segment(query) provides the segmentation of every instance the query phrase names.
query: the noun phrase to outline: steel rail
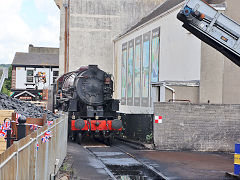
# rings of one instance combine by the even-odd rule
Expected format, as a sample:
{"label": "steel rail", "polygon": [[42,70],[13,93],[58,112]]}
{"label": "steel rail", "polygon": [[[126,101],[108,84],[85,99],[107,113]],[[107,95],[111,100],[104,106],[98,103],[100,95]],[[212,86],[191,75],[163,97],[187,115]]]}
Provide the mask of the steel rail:
{"label": "steel rail", "polygon": [[114,147],[126,154],[131,157],[137,161],[141,164],[148,169],[152,171],[156,174],[161,177],[165,180],[169,180],[170,179],[157,170],[152,166],[145,163],[140,160],[130,153],[121,148],[117,145],[114,146]]}
{"label": "steel rail", "polygon": [[[144,167],[151,171],[162,178],[162,179],[166,180],[170,180],[171,179],[167,177],[160,172],[156,169],[150,165],[147,164],[143,162],[130,153],[121,148],[117,145],[112,146],[117,149],[127,155],[134,159],[138,162]],[[87,146],[85,147],[84,147],[89,153],[91,155],[95,157],[104,165],[104,169],[110,177],[116,180],[115,176],[113,174],[106,166],[101,158],[100,158],[90,149],[88,149],[92,147]],[[97,147],[99,147],[98,145]]]}
{"label": "steel rail", "polygon": [[104,169],[107,173],[113,180],[117,180],[110,170],[109,170],[101,159],[94,154],[94,152],[89,149],[87,148],[89,147],[84,148],[89,152],[89,154],[95,157],[97,158],[95,159],[98,159],[102,164]]}

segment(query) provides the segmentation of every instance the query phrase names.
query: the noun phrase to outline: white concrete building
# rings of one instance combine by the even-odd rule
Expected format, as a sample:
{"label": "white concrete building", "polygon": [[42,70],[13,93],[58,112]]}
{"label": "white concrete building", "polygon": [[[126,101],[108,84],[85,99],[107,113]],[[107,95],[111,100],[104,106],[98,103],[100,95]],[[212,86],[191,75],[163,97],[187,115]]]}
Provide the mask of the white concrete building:
{"label": "white concrete building", "polygon": [[[182,27],[182,23],[176,17],[184,3],[184,0],[167,0],[148,15],[142,18],[139,22],[123,33],[114,40],[114,74],[116,82],[115,87],[115,98],[121,99],[120,111],[129,114],[153,114],[153,102],[184,101],[195,103],[217,103],[236,104],[240,103],[239,98],[230,98],[235,96],[239,97],[240,93],[235,90],[240,90],[240,83],[235,80],[234,76],[239,76],[240,72],[239,68],[219,52],[204,43]],[[207,0],[216,8],[222,11],[235,20],[239,20],[240,16],[235,13],[237,5],[240,5],[240,1],[231,1],[227,2],[223,0],[218,1],[214,0]],[[233,85],[236,89],[231,89]]]}
{"label": "white concrete building", "polygon": [[153,114],[152,103],[155,101],[168,101],[168,91],[173,94],[169,99],[176,99],[176,93],[174,88],[169,85],[184,85],[193,89],[191,90],[195,92],[195,87],[199,86],[200,77],[201,55],[201,41],[181,27],[181,22],[177,20],[176,16],[182,6],[183,0],[177,1],[167,1],[141,20],[140,22],[114,40],[115,64],[115,70],[114,74],[117,80],[115,98],[121,99],[121,111],[125,113],[136,113]]}

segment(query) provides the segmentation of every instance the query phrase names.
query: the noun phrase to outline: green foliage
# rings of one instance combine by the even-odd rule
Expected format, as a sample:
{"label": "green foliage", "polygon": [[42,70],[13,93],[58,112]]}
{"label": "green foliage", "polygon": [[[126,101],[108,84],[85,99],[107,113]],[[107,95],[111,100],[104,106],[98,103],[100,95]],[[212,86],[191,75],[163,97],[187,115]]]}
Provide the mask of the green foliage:
{"label": "green foliage", "polygon": [[148,143],[152,143],[153,139],[153,134],[152,133],[146,136],[146,142]]}
{"label": "green foliage", "polygon": [[12,75],[12,67],[11,65],[8,69],[8,77],[9,78],[5,79],[1,92],[9,96],[10,96],[11,87]]}
{"label": "green foliage", "polygon": [[70,172],[73,171],[70,164],[65,164],[65,163],[60,167],[60,171],[66,172]]}
{"label": "green foliage", "polygon": [[0,68],[9,68],[11,65],[12,64],[0,64]]}

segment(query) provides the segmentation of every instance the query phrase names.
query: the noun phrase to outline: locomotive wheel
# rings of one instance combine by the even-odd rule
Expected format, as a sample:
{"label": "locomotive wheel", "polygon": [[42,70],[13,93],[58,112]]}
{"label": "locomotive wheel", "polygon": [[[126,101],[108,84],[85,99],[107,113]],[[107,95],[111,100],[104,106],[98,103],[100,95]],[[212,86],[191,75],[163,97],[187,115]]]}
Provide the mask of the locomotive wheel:
{"label": "locomotive wheel", "polygon": [[76,138],[76,142],[81,145],[82,141],[82,134],[80,133],[78,133]]}
{"label": "locomotive wheel", "polygon": [[74,140],[74,137],[73,136],[69,134],[68,136],[68,140],[71,142],[75,141]]}

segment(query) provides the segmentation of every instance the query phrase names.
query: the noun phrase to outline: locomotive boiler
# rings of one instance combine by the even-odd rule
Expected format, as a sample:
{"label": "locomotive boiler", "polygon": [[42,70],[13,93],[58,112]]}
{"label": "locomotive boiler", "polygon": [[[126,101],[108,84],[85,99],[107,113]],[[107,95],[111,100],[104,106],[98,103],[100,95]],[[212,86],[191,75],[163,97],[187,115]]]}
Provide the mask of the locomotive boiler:
{"label": "locomotive boiler", "polygon": [[68,112],[68,135],[71,139],[76,140],[80,144],[82,140],[82,137],[90,135],[94,137],[105,141],[105,143],[111,145],[114,134],[122,130],[122,124],[121,117],[117,112],[119,109],[119,100],[113,99],[113,84],[112,75],[105,72],[99,69],[97,65],[90,65],[86,67],[82,67],[76,71],[71,72],[64,75],[58,79],[57,86],[56,107],[61,110]]}

